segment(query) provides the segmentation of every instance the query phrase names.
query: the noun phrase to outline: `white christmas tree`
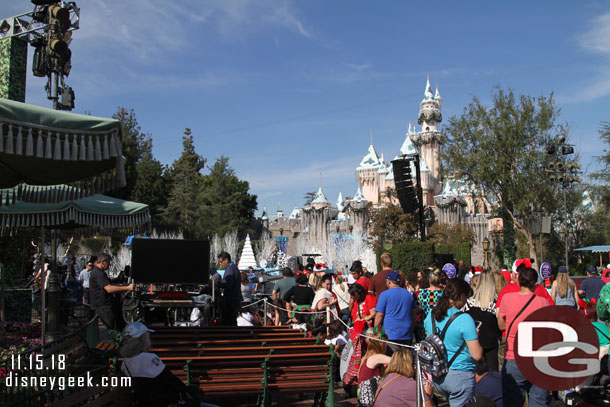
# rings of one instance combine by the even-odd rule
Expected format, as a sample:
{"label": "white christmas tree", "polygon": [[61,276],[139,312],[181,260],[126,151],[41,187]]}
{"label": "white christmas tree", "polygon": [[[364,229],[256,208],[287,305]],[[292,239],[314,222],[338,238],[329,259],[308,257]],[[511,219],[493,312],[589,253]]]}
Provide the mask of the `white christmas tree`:
{"label": "white christmas tree", "polygon": [[255,258],[250,239],[249,234],[248,234],[242,251],[240,259],[238,263],[238,268],[241,270],[246,270],[250,267],[257,267],[256,259]]}

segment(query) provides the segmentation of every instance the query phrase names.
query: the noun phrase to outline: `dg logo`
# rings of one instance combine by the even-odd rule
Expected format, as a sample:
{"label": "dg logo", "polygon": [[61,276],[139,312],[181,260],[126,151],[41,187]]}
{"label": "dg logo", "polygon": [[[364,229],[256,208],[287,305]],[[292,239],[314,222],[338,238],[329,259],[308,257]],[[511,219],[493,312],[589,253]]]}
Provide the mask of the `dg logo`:
{"label": "dg logo", "polygon": [[580,384],[588,377],[599,372],[600,368],[599,357],[599,341],[594,327],[581,312],[566,306],[549,306],[530,313],[519,325],[515,341],[515,359],[520,370],[530,383],[549,391],[555,391],[571,389]]}

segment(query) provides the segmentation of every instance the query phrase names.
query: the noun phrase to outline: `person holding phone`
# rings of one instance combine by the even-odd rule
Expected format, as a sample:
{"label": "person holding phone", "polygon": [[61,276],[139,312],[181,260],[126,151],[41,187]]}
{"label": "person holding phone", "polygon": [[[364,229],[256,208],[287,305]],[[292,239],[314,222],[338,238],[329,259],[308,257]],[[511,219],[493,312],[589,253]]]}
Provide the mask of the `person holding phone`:
{"label": "person holding phone", "polygon": [[498,354],[499,344],[498,340],[502,334],[497,323],[497,312],[496,303],[497,297],[494,273],[488,270],[484,270],[479,275],[479,280],[473,294],[468,300],[464,309],[475,321],[479,321],[477,328],[479,335],[479,342],[483,348],[483,351],[490,371],[499,372],[499,367]]}

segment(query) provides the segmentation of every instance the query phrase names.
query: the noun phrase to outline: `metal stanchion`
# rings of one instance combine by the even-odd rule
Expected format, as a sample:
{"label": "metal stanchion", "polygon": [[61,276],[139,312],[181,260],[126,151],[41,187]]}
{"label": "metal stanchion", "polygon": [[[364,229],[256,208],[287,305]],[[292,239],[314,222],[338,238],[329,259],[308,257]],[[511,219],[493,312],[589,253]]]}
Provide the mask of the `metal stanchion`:
{"label": "metal stanchion", "polygon": [[267,297],[264,297],[264,326],[267,326]]}
{"label": "metal stanchion", "polygon": [[421,373],[421,368],[419,358],[418,359],[416,355],[416,383],[417,387],[416,394],[416,403],[417,407],[423,407],[425,404],[423,386],[422,378]]}
{"label": "metal stanchion", "polygon": [[331,316],[330,309],[328,306],[326,309],[326,320],[327,324],[330,324],[331,320]]}

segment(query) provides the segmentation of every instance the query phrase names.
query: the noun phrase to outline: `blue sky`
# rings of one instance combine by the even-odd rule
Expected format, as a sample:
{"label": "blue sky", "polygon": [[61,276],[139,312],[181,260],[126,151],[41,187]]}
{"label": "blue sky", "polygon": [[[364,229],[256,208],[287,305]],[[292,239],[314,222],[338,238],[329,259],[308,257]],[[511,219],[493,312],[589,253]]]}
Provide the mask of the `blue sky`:
{"label": "blue sky", "polygon": [[[603,147],[597,135],[601,120],[610,120],[610,3],[604,1],[418,2],[394,1],[377,2],[337,0],[333,1],[209,0],[80,0],[81,28],[72,35],[72,72],[66,81],[76,92],[76,113],[90,112],[97,116],[110,116],[121,106],[134,109],[142,129],[153,137],[154,157],[169,165],[181,154],[184,127],[192,128],[197,151],[211,163],[222,154],[228,156],[239,177],[248,180],[260,203],[274,212],[280,200],[285,211],[303,204],[303,193],[317,189],[322,172],[322,184],[328,198],[334,202],[341,188],[345,196],[356,193],[354,170],[368,149],[370,129],[376,149],[391,160],[401,146],[409,122],[415,123],[428,72],[441,91],[444,119],[460,114],[474,95],[488,103],[494,84],[536,97],[553,92],[585,169],[596,169],[593,158]],[[26,102],[49,107],[43,87],[45,80],[28,75]],[[0,3],[0,16],[8,17],[33,9],[27,0]]]}

